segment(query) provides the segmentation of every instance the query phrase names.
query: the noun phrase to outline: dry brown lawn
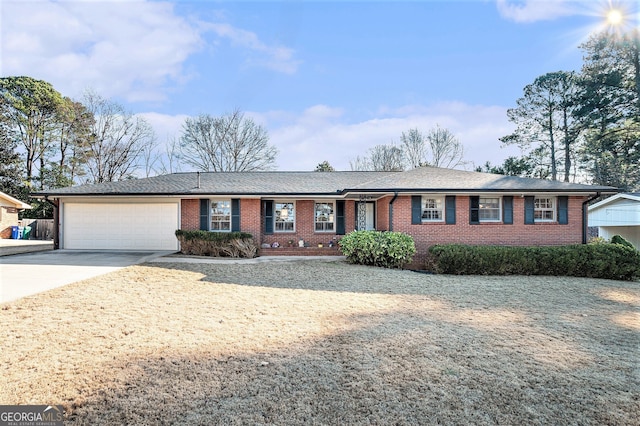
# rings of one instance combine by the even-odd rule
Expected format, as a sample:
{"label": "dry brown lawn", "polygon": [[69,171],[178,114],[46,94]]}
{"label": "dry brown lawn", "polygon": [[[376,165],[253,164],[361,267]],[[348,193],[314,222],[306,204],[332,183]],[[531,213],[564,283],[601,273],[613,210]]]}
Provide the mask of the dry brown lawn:
{"label": "dry brown lawn", "polygon": [[549,277],[457,277],[329,263],[303,262],[235,265],[159,263],[136,266],[0,306],[1,347],[0,404],[63,404],[76,424],[367,424],[640,425],[640,283]]}

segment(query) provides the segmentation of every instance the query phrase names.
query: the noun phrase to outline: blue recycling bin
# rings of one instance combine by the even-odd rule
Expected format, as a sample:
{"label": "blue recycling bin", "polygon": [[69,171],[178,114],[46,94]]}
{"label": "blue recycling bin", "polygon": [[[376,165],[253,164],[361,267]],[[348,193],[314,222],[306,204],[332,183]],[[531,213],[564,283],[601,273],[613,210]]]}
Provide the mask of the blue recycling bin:
{"label": "blue recycling bin", "polygon": [[22,239],[24,230],[24,227],[20,226],[18,228],[18,235],[17,239]]}
{"label": "blue recycling bin", "polygon": [[12,227],[11,239],[19,239],[19,227],[17,226],[12,226],[11,229]]}

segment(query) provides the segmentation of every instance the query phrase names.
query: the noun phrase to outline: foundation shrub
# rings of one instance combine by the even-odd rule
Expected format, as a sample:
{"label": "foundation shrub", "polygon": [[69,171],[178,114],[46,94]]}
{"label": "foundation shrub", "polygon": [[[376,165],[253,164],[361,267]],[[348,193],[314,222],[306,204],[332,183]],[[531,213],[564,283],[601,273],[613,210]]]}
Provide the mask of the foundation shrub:
{"label": "foundation shrub", "polygon": [[633,248],[618,244],[603,244],[531,247],[475,246],[452,244],[450,245],[435,245],[430,248],[430,269],[438,273],[464,275],[544,275],[600,278],[622,280],[632,280],[640,278],[640,253]]}
{"label": "foundation shrub", "polygon": [[348,263],[376,266],[388,268],[400,268],[405,264],[410,263],[416,251],[415,244],[413,238],[406,234],[397,232],[367,231],[353,231],[342,238],[339,242],[340,251],[346,256]]}
{"label": "foundation shrub", "polygon": [[614,235],[611,239],[611,243],[614,244],[618,244],[633,248],[634,248],[633,244],[627,240],[623,237],[619,235]]}
{"label": "foundation shrub", "polygon": [[252,258],[256,257],[258,248],[251,234],[239,232],[212,232],[197,230],[176,230],[175,234],[181,245],[181,251],[183,254],[218,257],[227,257]]}

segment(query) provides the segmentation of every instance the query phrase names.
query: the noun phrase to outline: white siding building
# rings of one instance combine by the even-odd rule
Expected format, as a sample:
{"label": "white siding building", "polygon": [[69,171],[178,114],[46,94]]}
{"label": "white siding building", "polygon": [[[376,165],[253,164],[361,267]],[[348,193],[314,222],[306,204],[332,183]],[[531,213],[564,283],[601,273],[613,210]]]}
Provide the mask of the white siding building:
{"label": "white siding building", "polygon": [[608,198],[589,207],[588,226],[599,227],[599,236],[608,239],[615,235],[619,235],[633,244],[636,248],[640,250],[640,193],[621,193]]}

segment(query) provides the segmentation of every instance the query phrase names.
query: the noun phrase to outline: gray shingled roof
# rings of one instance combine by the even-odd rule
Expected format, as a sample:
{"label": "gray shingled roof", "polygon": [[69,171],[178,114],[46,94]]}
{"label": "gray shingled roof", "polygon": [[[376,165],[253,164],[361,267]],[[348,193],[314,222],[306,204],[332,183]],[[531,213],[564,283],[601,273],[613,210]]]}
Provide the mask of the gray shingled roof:
{"label": "gray shingled roof", "polygon": [[210,194],[307,194],[311,195],[326,194],[334,194],[343,190],[380,177],[398,173],[396,172],[207,172],[200,173],[200,185],[198,189],[198,176],[196,172],[177,173],[147,178],[55,189],[38,193],[42,195],[187,195]]}
{"label": "gray shingled roof", "polygon": [[360,184],[356,189],[363,190],[379,191],[382,189],[404,191],[412,191],[421,190],[430,192],[443,190],[450,191],[491,191],[514,192],[520,191],[569,192],[617,192],[617,188],[605,186],[598,186],[530,178],[526,178],[485,173],[433,167],[421,167],[404,172],[378,178],[378,179]]}
{"label": "gray shingled roof", "polygon": [[170,174],[148,178],[70,187],[39,192],[34,195],[62,196],[67,195],[207,195],[211,194],[228,195],[326,195],[339,193],[378,192],[460,191],[465,192],[493,191],[514,192],[520,191],[569,192],[617,192],[615,188],[603,186],[594,186],[545,180],[524,178],[430,167],[425,167],[403,172],[215,172],[200,173],[200,187],[198,187],[198,176],[196,172]]}

